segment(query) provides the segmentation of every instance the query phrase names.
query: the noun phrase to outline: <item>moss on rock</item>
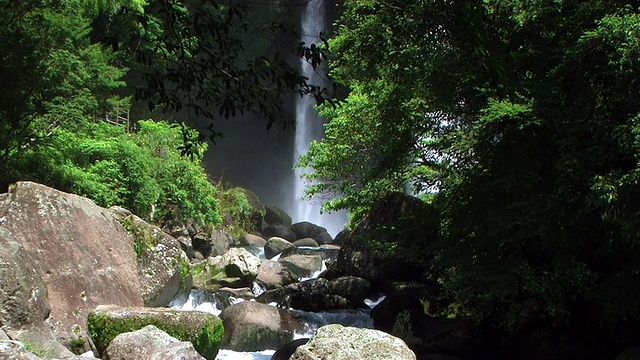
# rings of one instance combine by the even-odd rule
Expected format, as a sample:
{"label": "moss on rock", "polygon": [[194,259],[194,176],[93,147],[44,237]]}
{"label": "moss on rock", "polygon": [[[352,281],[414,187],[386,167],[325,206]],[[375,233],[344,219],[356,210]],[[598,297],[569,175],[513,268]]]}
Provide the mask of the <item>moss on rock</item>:
{"label": "moss on rock", "polygon": [[138,330],[148,325],[153,325],[179,340],[191,342],[196,350],[205,358],[209,360],[215,359],[220,347],[224,333],[222,321],[212,314],[194,311],[185,311],[163,308],[155,308],[123,307],[108,305],[103,305],[88,314],[88,323],[89,333],[100,356],[112,340],[119,334]]}

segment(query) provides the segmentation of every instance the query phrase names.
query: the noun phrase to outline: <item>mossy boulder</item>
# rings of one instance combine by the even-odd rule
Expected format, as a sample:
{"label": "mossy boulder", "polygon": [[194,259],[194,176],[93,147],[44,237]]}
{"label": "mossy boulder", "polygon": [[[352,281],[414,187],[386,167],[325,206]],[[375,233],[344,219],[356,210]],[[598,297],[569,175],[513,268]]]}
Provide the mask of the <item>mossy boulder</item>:
{"label": "mossy boulder", "polygon": [[174,309],[160,308],[124,307],[109,305],[101,305],[88,314],[88,326],[90,335],[97,351],[101,355],[110,343],[117,335],[138,330],[148,325],[153,325],[178,340],[191,342],[196,350],[206,359],[211,360],[215,359],[220,347],[224,334],[224,328],[221,320],[212,314],[195,311],[183,311]]}

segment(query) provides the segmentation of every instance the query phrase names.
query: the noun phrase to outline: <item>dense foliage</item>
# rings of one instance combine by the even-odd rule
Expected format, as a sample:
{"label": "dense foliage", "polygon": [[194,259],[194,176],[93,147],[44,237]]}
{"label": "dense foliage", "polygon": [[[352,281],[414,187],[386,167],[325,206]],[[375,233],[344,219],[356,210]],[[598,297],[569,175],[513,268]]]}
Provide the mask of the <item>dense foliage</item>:
{"label": "dense foliage", "polygon": [[443,312],[472,317],[499,334],[511,334],[511,339],[539,328],[564,335],[547,339],[544,345],[570,352],[567,341],[581,341],[585,349],[598,349],[609,356],[621,347],[635,344],[640,328],[640,266],[639,150],[640,88],[640,14],[636,1],[426,1],[346,1],[335,37],[329,41],[335,57],[331,73],[352,89],[350,95],[337,108],[322,108],[330,121],[324,141],[315,144],[300,164],[316,169],[309,177],[318,182],[308,194],[332,193],[341,195],[326,207],[356,209],[356,217],[388,191],[406,188],[429,197],[442,215],[442,243],[433,249],[441,272],[439,276],[454,307]]}

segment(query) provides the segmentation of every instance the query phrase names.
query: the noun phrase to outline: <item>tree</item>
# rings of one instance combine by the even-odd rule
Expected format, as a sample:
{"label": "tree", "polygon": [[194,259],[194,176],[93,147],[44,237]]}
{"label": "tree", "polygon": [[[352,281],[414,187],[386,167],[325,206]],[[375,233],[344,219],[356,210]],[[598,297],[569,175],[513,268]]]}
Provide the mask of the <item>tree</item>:
{"label": "tree", "polygon": [[83,9],[71,2],[63,5],[53,1],[17,1],[0,1],[4,14],[0,24],[0,88],[0,170],[0,177],[4,185],[12,180],[5,177],[11,161],[27,149],[42,145],[61,126],[74,126],[96,113],[127,105],[125,100],[115,96],[115,89],[125,86],[120,79],[124,71],[112,65],[112,54],[98,45],[92,45],[89,41],[89,19],[75,15]]}
{"label": "tree", "polygon": [[[137,100],[146,102],[150,110],[158,108],[178,112],[184,110],[193,125],[195,119],[204,117],[210,119],[234,117],[247,111],[267,120],[267,128],[278,122],[287,124],[279,113],[283,95],[294,93],[303,96],[314,96],[320,103],[328,98],[328,90],[309,83],[291,61],[292,54],[305,58],[314,68],[323,62],[324,47],[313,44],[302,44],[296,49],[287,44],[286,39],[293,39],[292,32],[296,25],[289,14],[304,3],[273,0],[269,2],[205,1],[162,0],[147,3],[142,12],[102,12],[94,23],[94,37],[120,51],[127,66],[131,68],[129,83],[134,87]],[[219,135],[212,123],[208,130],[212,139]]]}
{"label": "tree", "polygon": [[[383,193],[412,182],[418,191],[428,190],[443,219],[443,241],[434,249],[452,308],[442,311],[472,318],[510,340],[537,328],[564,334],[552,340],[556,349],[569,349],[560,340],[580,341],[590,352],[596,336],[606,357],[633,343],[640,329],[638,249],[638,126],[639,14],[634,1],[539,1],[446,1],[347,1],[331,46],[336,58],[332,64],[333,76],[352,87],[352,93],[335,109],[324,109],[330,120],[327,139],[315,145],[301,163],[316,169],[310,178],[319,182],[309,193],[332,191],[345,196],[329,203],[329,207],[365,208]],[[343,149],[353,154],[352,160],[342,156]]]}

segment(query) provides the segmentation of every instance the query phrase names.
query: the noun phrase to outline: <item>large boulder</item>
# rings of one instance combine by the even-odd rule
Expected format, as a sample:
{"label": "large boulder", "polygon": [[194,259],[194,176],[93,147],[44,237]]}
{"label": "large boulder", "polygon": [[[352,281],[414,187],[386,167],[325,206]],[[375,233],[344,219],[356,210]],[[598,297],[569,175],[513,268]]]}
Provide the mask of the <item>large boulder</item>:
{"label": "large boulder", "polygon": [[277,224],[281,224],[285,226],[289,226],[292,224],[292,220],[290,216],[283,210],[275,206],[271,205],[266,205],[264,210],[266,210],[264,218],[265,222],[269,225]]}
{"label": "large boulder", "polygon": [[254,234],[244,234],[239,240],[239,246],[255,246],[262,247],[266,244],[266,240],[262,237]]}
{"label": "large boulder", "polygon": [[134,245],[138,262],[138,276],[141,288],[141,292],[145,306],[166,306],[177,295],[179,291],[188,292],[192,285],[192,280],[187,255],[182,251],[180,243],[174,238],[157,227],[149,224],[127,210],[119,207],[112,207],[111,209],[125,229],[130,232],[134,239]]}
{"label": "large boulder", "polygon": [[237,288],[251,286],[253,281],[258,274],[258,270],[261,264],[260,259],[243,248],[232,248],[222,256],[210,257],[192,265],[193,281],[193,286],[199,289],[215,291],[222,287],[232,287]]}
{"label": "large boulder", "polygon": [[375,287],[382,289],[386,283],[393,281],[420,281],[428,270],[430,255],[429,245],[437,241],[439,234],[439,220],[436,210],[430,205],[416,198],[400,193],[391,193],[376,204],[366,216],[364,220],[350,233],[349,237],[341,248],[337,261],[337,268],[344,275],[349,275],[361,277],[373,283]]}
{"label": "large boulder", "polygon": [[321,270],[323,264],[321,255],[291,255],[284,258],[279,259],[279,261],[292,271],[294,274],[300,278],[308,278],[312,277],[315,273]]}
{"label": "large boulder", "polygon": [[265,238],[277,237],[282,238],[290,242],[297,240],[297,237],[293,231],[288,227],[284,225],[278,223],[276,224],[270,225],[265,228],[262,233]]}
{"label": "large boulder", "polygon": [[384,360],[392,359],[397,360],[415,360],[416,356],[406,345],[402,340],[378,330],[347,327],[337,324],[330,324],[320,328],[307,344],[299,346],[291,357],[290,360],[311,360],[324,359],[328,360],[351,359]]}
{"label": "large boulder", "polygon": [[417,353],[469,354],[474,344],[473,329],[469,321],[462,319],[446,319],[433,317],[435,299],[430,299],[422,295],[418,296],[403,292],[389,295],[372,310],[371,315],[375,328],[403,339],[407,345]]}
{"label": "large boulder", "polygon": [[257,277],[261,261],[258,257],[252,254],[244,248],[231,248],[224,254],[221,257],[220,263],[223,267],[226,275],[230,278],[240,278],[239,286],[250,286],[255,278]]}
{"label": "large boulder", "polygon": [[263,287],[268,290],[289,285],[297,281],[297,278],[292,271],[280,262],[264,259],[262,259],[261,265],[258,271],[258,274],[255,281],[265,286]]}
{"label": "large boulder", "polygon": [[[112,303],[127,306],[143,306],[143,301],[140,291],[140,284],[137,274],[137,261],[132,237],[117,220],[111,211],[97,206],[91,200],[75,195],[65,193],[33,182],[20,182],[11,187],[0,206],[0,227],[16,241],[20,243],[31,262],[29,267],[34,270],[20,274],[25,278],[34,278],[34,273],[39,274],[47,289],[46,295],[38,280],[26,286],[39,291],[31,293],[33,312],[23,315],[26,320],[16,320],[20,322],[42,317],[45,307],[37,302],[40,297],[47,296],[51,310],[49,321],[55,334],[64,344],[80,338],[87,338],[87,313],[100,304]],[[12,250],[19,254],[16,246],[12,244]]]}
{"label": "large boulder", "polygon": [[277,349],[293,340],[294,331],[301,330],[302,324],[295,319],[292,313],[287,310],[278,308],[252,301],[245,301],[225,308],[219,316],[223,320],[225,331],[222,348],[238,351],[257,351],[267,349]]}
{"label": "large boulder", "polygon": [[277,255],[280,254],[287,249],[294,249],[295,247],[291,242],[287,240],[280,237],[272,237],[267,240],[264,246],[264,254],[267,259],[271,259]]}
{"label": "large boulder", "polygon": [[187,360],[202,360],[206,359],[198,353],[190,342],[182,341],[178,340],[152,325],[148,325],[139,330],[120,334],[113,339],[105,350],[103,356],[103,360],[137,360],[141,359],[152,360],[172,360],[176,359]]}
{"label": "large boulder", "polygon": [[297,239],[310,238],[314,239],[318,244],[328,244],[332,243],[333,239],[328,232],[326,228],[317,225],[306,221],[293,224],[290,228],[296,236]]}
{"label": "large boulder", "polygon": [[213,229],[212,231],[199,230],[192,238],[193,249],[201,254],[205,257],[221,255],[228,251],[232,246],[237,245],[231,234],[222,230]]}
{"label": "large boulder", "polygon": [[88,324],[93,341],[98,354],[102,354],[116,336],[123,333],[136,331],[148,325],[153,325],[178,340],[191,342],[196,350],[206,359],[211,360],[215,359],[221,344],[224,331],[222,321],[212,314],[196,311],[187,311],[165,308],[124,307],[109,305],[99,306],[88,315]]}
{"label": "large boulder", "polygon": [[345,276],[334,279],[329,282],[330,293],[344,297],[350,300],[353,305],[361,305],[367,297],[371,294],[372,287],[370,282],[362,278],[351,276]]}

